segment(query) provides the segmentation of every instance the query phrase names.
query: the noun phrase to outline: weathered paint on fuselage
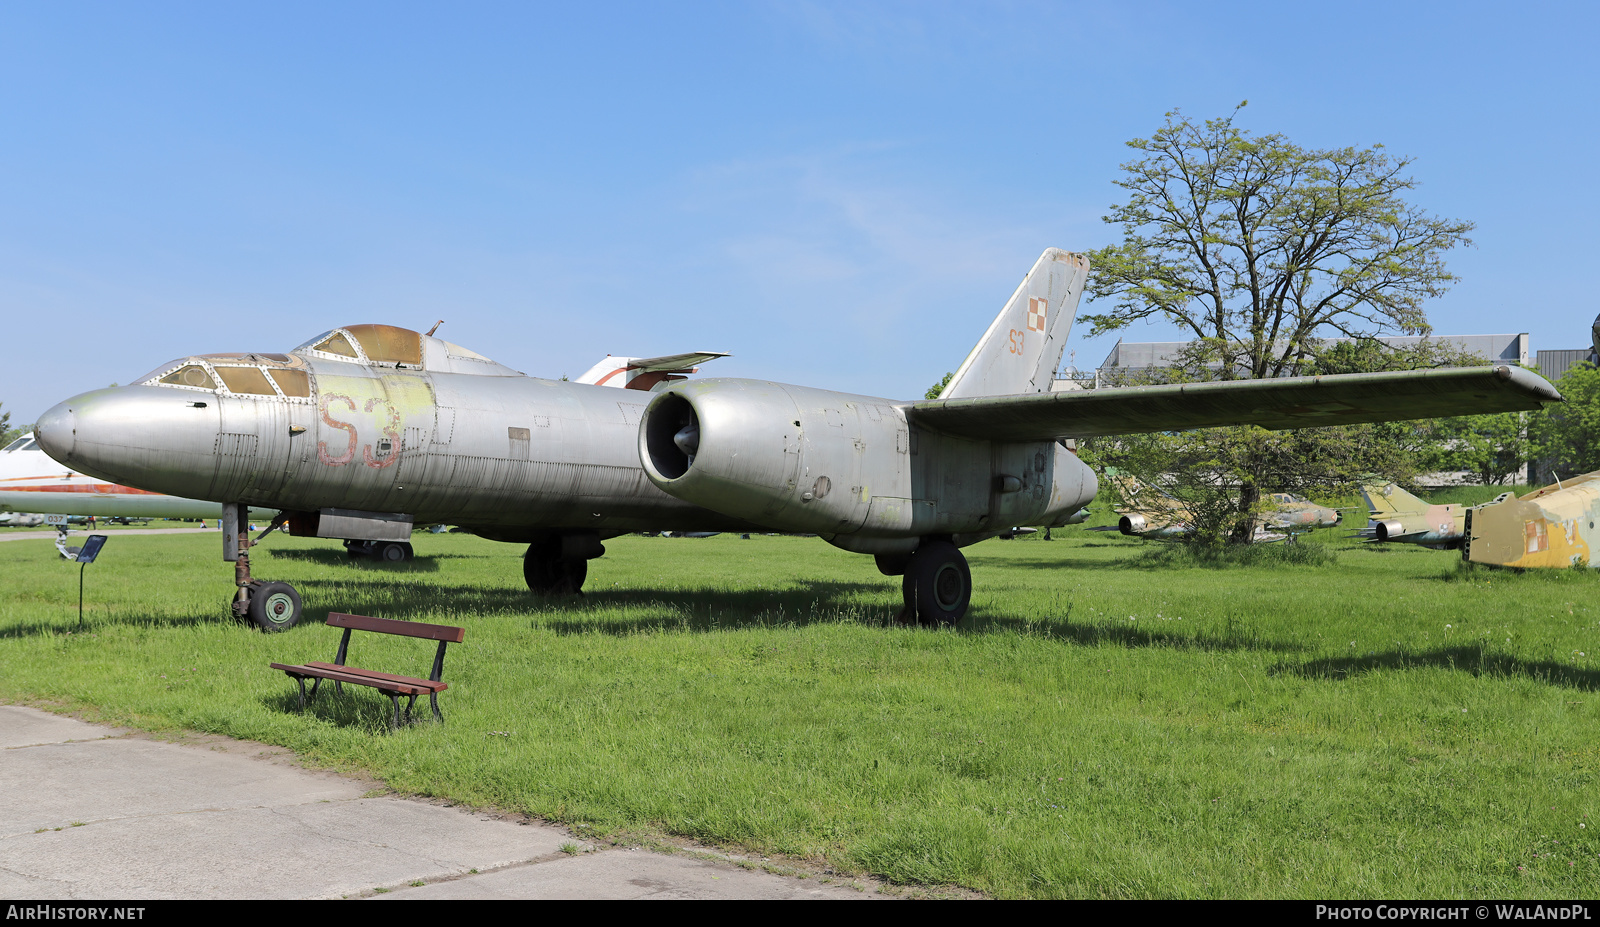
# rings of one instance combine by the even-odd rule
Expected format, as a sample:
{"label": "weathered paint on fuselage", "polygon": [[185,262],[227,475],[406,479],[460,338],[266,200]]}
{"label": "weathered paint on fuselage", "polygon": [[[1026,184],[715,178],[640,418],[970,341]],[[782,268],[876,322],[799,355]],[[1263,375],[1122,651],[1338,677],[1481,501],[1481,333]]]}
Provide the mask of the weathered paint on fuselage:
{"label": "weathered paint on fuselage", "polygon": [[87,393],[66,403],[74,420],[94,419],[96,443],[76,439],[66,455],[81,471],[160,493],[188,493],[219,502],[240,500],[253,506],[312,511],[325,507],[411,514],[419,522],[599,529],[735,529],[743,524],[670,497],[645,480],[637,458],[637,420],[649,394],[620,397],[617,389],[524,377],[487,378],[462,374],[388,370],[319,360],[311,366],[312,396],[305,400],[214,394],[198,409],[192,394],[155,386],[121,387]]}
{"label": "weathered paint on fuselage", "polygon": [[1537,568],[1600,567],[1600,494],[1600,471],[1576,477],[1518,498],[1511,497],[1473,508],[1468,515],[1469,540],[1463,551],[1464,560],[1511,567]]}

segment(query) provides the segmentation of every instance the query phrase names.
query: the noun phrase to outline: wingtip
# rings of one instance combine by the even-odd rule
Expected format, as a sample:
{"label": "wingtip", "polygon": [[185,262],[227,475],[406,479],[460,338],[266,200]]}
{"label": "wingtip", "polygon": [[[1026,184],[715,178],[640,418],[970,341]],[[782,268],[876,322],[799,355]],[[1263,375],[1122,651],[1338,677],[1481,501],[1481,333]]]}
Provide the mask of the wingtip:
{"label": "wingtip", "polygon": [[1538,401],[1545,403],[1565,402],[1566,400],[1550,382],[1540,375],[1525,368],[1507,365],[1497,365],[1494,369],[1494,374],[1497,378],[1507,382],[1520,391],[1530,394]]}

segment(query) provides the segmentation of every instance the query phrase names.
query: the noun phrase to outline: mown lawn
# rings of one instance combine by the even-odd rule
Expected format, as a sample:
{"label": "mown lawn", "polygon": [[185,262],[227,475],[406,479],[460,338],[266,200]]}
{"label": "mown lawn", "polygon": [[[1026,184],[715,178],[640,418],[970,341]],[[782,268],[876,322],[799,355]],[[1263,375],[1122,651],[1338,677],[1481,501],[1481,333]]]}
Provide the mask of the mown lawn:
{"label": "mown lawn", "polygon": [[[114,536],[86,576],[87,631],[76,632],[78,567],[60,562],[48,540],[0,543],[0,698],[60,704],[147,729],[188,728],[281,744],[320,764],[369,771],[397,790],[522,811],[598,833],[665,833],[758,852],[813,858],[898,881],[958,885],[1007,897],[1591,897],[1600,881],[1600,850],[1589,822],[1600,817],[1596,576],[1592,571],[1512,572],[1463,569],[1454,553],[1356,546],[1321,534],[1338,552],[1332,565],[1198,566],[1149,554],[1160,545],[1068,528],[1053,540],[990,541],[967,550],[977,588],[970,617],[953,631],[894,626],[899,587],[863,558],[802,537],[617,538],[591,567],[587,596],[570,601],[532,599],[520,580],[520,549],[458,534],[416,536],[417,562],[392,567],[346,560],[334,542],[275,537],[257,550],[256,575],[296,583],[313,617],[284,635],[260,635],[222,617],[231,577],[215,536]],[[266,664],[332,658],[338,635],[319,621],[330,610],[466,626],[466,643],[451,648],[441,703],[449,723],[386,731],[388,701],[367,689],[298,714],[291,681]],[[352,663],[425,676],[432,646],[356,636]]]}

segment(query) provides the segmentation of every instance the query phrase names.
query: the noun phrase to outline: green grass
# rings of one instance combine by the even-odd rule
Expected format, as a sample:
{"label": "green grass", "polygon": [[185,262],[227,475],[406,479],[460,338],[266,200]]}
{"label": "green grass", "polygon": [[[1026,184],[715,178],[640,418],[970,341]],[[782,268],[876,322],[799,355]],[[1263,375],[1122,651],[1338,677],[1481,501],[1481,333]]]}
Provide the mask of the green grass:
{"label": "green grass", "polygon": [[[1599,709],[1594,571],[1514,572],[1464,569],[1454,553],[1348,544],[1323,531],[1301,543],[1328,547],[1306,562],[1185,562],[1154,543],[1066,528],[1054,540],[990,541],[967,550],[976,587],[971,614],[955,631],[894,626],[899,587],[865,559],[805,538],[613,539],[580,600],[536,600],[522,587],[518,549],[462,535],[417,535],[414,564],[350,563],[332,542],[273,537],[258,553],[256,574],[297,584],[313,617],[284,635],[259,635],[223,618],[232,566],[220,562],[216,535],[115,537],[86,575],[87,631],[76,634],[77,568],[58,561],[49,540],[0,543],[0,698],[51,702],[145,729],[194,729],[285,745],[317,764],[372,773],[396,790],[519,811],[574,825],[581,835],[668,834],[746,851],[808,858],[902,882],[958,885],[1007,897],[1589,897],[1600,880],[1597,785]],[[329,609],[466,626],[468,635],[446,660],[445,724],[386,731],[388,701],[368,689],[297,713],[292,682],[266,664],[332,658],[338,635],[319,621]],[[425,676],[431,645],[355,635],[355,664]]]}

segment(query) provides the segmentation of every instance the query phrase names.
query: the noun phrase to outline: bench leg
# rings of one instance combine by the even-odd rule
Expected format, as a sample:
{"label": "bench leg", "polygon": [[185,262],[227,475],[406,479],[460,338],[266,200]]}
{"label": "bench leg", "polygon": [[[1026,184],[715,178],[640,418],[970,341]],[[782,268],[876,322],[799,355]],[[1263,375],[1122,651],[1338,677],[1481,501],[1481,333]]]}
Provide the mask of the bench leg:
{"label": "bench leg", "polygon": [[389,696],[391,700],[393,711],[391,726],[391,730],[397,730],[400,725],[400,712],[398,700],[398,695],[390,693]]}
{"label": "bench leg", "polygon": [[303,708],[306,700],[314,700],[323,679],[320,677],[314,679],[312,687],[308,697],[304,696],[304,685],[302,679],[302,693],[303,697],[302,704]]}
{"label": "bench leg", "polygon": [[405,712],[405,720],[408,725],[412,723],[412,709],[415,703],[417,696],[414,692],[409,697]]}
{"label": "bench leg", "polygon": [[[298,706],[301,711],[305,711],[307,704],[307,698],[304,677],[295,677],[298,687]],[[315,686],[313,686],[313,695],[315,690]]]}
{"label": "bench leg", "polygon": [[437,722],[442,724],[444,720],[437,701],[437,692],[430,692],[430,701],[434,717]]}

